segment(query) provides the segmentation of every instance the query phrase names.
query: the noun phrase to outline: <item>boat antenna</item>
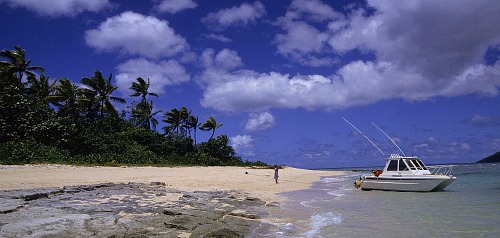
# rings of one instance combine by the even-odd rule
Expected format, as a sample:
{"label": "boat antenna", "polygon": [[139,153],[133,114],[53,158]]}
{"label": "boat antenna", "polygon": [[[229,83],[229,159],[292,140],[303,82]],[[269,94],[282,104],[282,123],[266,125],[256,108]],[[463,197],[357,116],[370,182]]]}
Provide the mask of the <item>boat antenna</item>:
{"label": "boat antenna", "polygon": [[342,119],[350,125],[362,135],[378,150],[381,154],[385,156],[385,153],[371,140],[363,133],[356,127],[345,118],[343,116]]}
{"label": "boat antenna", "polygon": [[373,126],[374,125],[377,128],[392,142],[398,149],[403,155],[404,156],[406,156],[404,152],[402,150],[389,135],[373,122],[371,122]]}

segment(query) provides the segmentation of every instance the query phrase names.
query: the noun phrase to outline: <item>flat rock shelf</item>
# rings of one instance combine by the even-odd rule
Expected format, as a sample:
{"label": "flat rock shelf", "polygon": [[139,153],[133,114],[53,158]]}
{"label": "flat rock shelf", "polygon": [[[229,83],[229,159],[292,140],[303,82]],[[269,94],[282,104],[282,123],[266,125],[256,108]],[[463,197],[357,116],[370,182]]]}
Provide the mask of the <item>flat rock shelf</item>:
{"label": "flat rock shelf", "polygon": [[200,191],[188,192],[176,190],[161,182],[154,182],[149,184],[133,183],[108,183],[91,185],[71,186],[60,188],[48,188],[13,190],[0,191],[0,237],[251,237],[270,229],[271,225],[261,221],[261,218],[267,215],[265,207],[274,205],[248,195],[242,192],[230,190],[226,191]]}

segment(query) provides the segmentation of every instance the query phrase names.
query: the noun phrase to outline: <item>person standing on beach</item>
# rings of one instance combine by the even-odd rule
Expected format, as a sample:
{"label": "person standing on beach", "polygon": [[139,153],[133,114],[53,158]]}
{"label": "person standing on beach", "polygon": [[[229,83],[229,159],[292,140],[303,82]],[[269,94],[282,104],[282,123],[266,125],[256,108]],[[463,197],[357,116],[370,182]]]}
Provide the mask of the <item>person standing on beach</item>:
{"label": "person standing on beach", "polygon": [[278,167],[279,166],[275,165],[275,169],[274,178],[276,182],[277,184],[278,182],[278,177],[279,179],[278,171]]}

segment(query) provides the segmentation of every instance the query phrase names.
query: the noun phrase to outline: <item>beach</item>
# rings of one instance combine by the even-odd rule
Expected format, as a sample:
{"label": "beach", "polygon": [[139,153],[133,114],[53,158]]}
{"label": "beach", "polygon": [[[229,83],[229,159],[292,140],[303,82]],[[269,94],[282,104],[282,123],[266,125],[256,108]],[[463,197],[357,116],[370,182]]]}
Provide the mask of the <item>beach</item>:
{"label": "beach", "polygon": [[[337,171],[318,171],[299,169],[288,167],[279,170],[280,179],[277,185],[274,180],[274,169],[239,167],[93,167],[61,165],[25,165],[23,166],[0,166],[0,198],[2,202],[0,219],[1,235],[7,237],[25,236],[29,237],[52,236],[59,236],[71,230],[71,236],[104,236],[136,233],[149,237],[166,235],[170,237],[196,237],[202,235],[206,237],[221,235],[229,237],[239,237],[265,233],[272,226],[264,222],[270,208],[279,209],[280,203],[285,202],[286,198],[279,194],[308,188],[324,176],[330,177],[343,174]],[[103,233],[101,224],[105,224],[108,229]]]}

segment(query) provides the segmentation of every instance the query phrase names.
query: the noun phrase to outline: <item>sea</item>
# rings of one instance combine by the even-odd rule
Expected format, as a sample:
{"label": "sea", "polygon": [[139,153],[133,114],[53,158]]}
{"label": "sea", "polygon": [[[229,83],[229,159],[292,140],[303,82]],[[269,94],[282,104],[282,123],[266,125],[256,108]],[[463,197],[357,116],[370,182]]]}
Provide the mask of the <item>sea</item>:
{"label": "sea", "polygon": [[484,164],[460,164],[454,166],[452,174],[458,179],[442,191],[436,192],[402,192],[380,191],[364,191],[354,188],[354,181],[364,174],[369,174],[371,170],[380,168],[370,168],[350,170],[340,177],[324,177],[310,188],[305,190],[296,191],[280,194],[288,198],[287,202],[283,203],[280,208],[272,210],[269,216],[276,227],[263,237],[308,237],[435,237],[500,237],[500,163],[486,163]]}

